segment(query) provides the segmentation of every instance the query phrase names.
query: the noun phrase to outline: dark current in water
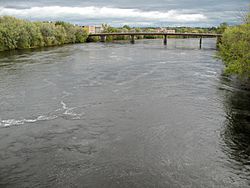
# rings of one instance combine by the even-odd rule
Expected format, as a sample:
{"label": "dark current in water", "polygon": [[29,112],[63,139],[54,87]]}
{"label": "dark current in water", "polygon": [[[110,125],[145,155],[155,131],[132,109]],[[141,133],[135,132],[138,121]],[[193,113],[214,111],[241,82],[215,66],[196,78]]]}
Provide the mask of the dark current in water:
{"label": "dark current in water", "polygon": [[216,58],[215,39],[205,39],[202,50],[198,49],[198,39],[171,39],[166,48],[160,40],[141,40],[132,45],[127,42],[108,43],[104,44],[96,43],[73,45],[29,51],[5,52],[0,54],[0,188],[46,187],[113,188],[132,188],[227,187],[250,187],[250,92],[235,87],[231,80],[222,74],[223,66],[221,61]]}

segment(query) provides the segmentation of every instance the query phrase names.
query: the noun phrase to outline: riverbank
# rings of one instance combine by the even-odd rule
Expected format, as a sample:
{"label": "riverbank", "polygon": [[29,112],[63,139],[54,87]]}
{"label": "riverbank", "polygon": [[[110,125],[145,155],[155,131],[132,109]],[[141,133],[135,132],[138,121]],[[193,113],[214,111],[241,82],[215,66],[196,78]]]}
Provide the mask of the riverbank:
{"label": "riverbank", "polygon": [[0,17],[0,51],[4,51],[18,49],[28,49],[45,47],[54,46],[59,46],[65,44],[81,43],[85,42],[88,36],[87,32],[81,27],[77,26],[64,22],[32,22],[11,17],[7,16],[2,16],[4,17]]}
{"label": "riverbank", "polygon": [[241,80],[250,84],[250,14],[249,12],[248,19],[246,19],[244,24],[238,25],[239,26],[228,27],[223,34],[220,45],[219,46],[219,50],[218,54],[219,56],[223,61],[225,65],[225,73],[230,75],[234,75],[238,77]]}

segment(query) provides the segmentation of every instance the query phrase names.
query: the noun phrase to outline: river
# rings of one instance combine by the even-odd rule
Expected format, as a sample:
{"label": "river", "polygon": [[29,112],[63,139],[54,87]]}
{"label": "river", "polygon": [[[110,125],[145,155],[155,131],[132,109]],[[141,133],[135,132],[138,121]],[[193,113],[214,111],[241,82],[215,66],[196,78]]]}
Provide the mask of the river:
{"label": "river", "polygon": [[198,39],[170,39],[167,47],[163,45],[161,40],[139,40],[133,45],[128,42],[76,44],[37,50],[4,52],[0,54],[0,187],[8,188],[41,187],[70,187],[113,188],[126,187],[130,188],[201,187],[250,187],[250,92],[235,87],[230,78],[222,75],[223,66],[221,61],[216,58],[215,39],[204,39],[203,47],[200,51]]}

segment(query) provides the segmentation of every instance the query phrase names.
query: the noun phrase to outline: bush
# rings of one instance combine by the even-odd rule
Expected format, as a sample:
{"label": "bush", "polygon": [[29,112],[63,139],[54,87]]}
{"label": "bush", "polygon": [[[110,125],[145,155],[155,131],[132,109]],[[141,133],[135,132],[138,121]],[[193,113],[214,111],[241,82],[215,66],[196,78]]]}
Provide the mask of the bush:
{"label": "bush", "polygon": [[96,36],[92,37],[88,37],[86,40],[86,42],[96,42],[100,41],[100,38]]}
{"label": "bush", "polygon": [[82,28],[77,28],[75,33],[76,39],[76,43],[81,43],[86,42],[86,41],[88,37],[87,31],[86,33],[85,30]]}
{"label": "bush", "polygon": [[226,68],[226,73],[231,74],[235,74],[243,78],[250,78],[250,24],[248,23],[241,25],[227,28],[223,34],[221,41],[221,43],[219,46],[219,56],[221,57],[225,64]]}

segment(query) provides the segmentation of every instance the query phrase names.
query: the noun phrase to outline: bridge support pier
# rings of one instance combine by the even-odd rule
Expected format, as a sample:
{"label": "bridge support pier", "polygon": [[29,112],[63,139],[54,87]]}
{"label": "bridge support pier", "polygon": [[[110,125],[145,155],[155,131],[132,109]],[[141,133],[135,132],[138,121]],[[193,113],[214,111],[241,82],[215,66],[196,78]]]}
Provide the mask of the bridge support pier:
{"label": "bridge support pier", "polygon": [[100,41],[103,42],[107,41],[106,40],[106,36],[105,35],[101,35],[100,37]]}
{"label": "bridge support pier", "polygon": [[131,35],[131,44],[134,44],[135,42],[135,35]]}
{"label": "bridge support pier", "polygon": [[164,45],[167,45],[167,35],[164,35]]}
{"label": "bridge support pier", "polygon": [[201,50],[202,46],[202,37],[200,37],[199,47]]}

